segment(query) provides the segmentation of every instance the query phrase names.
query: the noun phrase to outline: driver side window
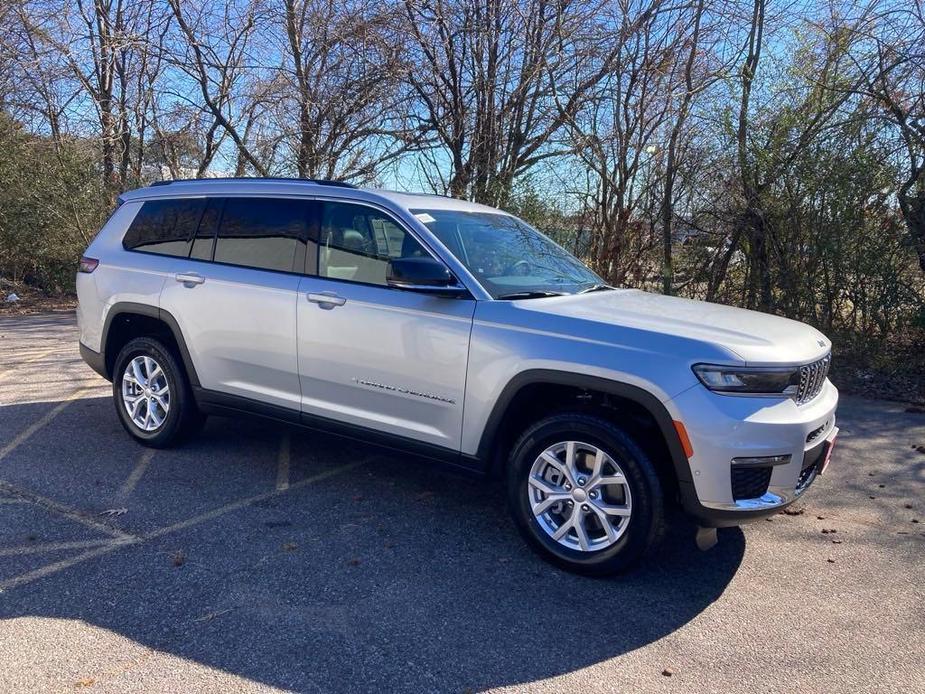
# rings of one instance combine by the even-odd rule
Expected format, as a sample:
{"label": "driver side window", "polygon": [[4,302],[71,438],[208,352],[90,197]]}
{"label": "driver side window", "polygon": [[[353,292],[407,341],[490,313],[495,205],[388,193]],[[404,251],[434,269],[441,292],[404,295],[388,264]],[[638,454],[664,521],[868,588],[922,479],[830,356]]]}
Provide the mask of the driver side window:
{"label": "driver side window", "polygon": [[319,265],[319,277],[387,286],[386,277],[388,264],[391,258],[427,256],[426,252],[414,237],[407,233],[386,215],[366,206],[347,203],[323,202],[321,213]]}

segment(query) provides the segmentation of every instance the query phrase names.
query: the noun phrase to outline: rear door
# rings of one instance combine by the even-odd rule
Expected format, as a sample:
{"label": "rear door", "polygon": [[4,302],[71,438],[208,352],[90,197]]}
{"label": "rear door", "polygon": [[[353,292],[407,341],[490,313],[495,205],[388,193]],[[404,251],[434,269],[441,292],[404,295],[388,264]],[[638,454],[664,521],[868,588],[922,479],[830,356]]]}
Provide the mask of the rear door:
{"label": "rear door", "polygon": [[320,226],[317,270],[309,262],[308,273],[299,286],[298,315],[299,364],[304,414],[341,421],[455,450],[459,449],[469,341],[475,302],[471,299],[447,298],[388,287],[385,274],[390,257],[417,256],[428,253],[403,224],[382,210],[361,204],[329,201],[319,203]]}
{"label": "rear door", "polygon": [[175,261],[176,272],[168,278],[161,295],[161,308],[173,314],[181,329],[203,389],[299,411],[301,398],[297,359],[296,324],[297,291],[305,262],[310,203],[299,198],[229,197],[209,198],[187,259]]}

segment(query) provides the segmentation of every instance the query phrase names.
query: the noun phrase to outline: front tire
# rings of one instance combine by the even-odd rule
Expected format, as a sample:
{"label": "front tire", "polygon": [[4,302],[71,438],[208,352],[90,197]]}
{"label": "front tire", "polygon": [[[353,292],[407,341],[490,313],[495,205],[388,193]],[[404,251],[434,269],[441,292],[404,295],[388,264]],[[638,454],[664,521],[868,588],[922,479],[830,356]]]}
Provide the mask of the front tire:
{"label": "front tire", "polygon": [[116,359],[113,372],[113,396],[120,422],[130,435],[145,446],[160,448],[171,446],[201,426],[204,417],[196,408],[185,373],[170,350],[159,340],[148,336],[131,339],[123,348]]}
{"label": "front tire", "polygon": [[600,417],[579,413],[563,413],[546,418],[527,429],[513,446],[507,470],[508,502],[517,527],[530,545],[544,558],[567,570],[588,575],[608,575],[625,571],[655,548],[663,535],[664,509],[662,489],[653,464],[639,445],[622,428]]}

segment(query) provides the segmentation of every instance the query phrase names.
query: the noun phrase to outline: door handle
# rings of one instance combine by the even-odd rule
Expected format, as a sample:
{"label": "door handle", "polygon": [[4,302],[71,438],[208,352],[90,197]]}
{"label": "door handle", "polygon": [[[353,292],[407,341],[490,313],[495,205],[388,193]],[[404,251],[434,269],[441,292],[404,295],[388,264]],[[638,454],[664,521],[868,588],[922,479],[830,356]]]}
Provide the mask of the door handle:
{"label": "door handle", "polygon": [[176,281],[182,283],[187,286],[203,284],[205,281],[204,277],[196,273],[177,273],[175,276]]}
{"label": "door handle", "polygon": [[346,303],[346,299],[332,292],[325,292],[321,293],[308,293],[307,296],[308,301],[319,304],[321,308],[330,309],[338,306],[342,306]]}

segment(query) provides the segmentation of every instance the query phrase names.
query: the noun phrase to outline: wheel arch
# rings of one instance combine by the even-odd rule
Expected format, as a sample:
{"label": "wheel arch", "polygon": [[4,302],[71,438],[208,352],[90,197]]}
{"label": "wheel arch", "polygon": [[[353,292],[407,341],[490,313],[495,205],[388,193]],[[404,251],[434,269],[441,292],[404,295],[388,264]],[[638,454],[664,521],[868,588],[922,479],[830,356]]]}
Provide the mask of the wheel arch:
{"label": "wheel arch", "polygon": [[596,376],[544,369],[534,369],[520,372],[506,384],[492,409],[482,433],[477,450],[477,457],[486,464],[490,473],[497,475],[501,472],[506,451],[505,437],[510,438],[513,432],[505,432],[505,425],[517,422],[516,410],[521,402],[529,401],[531,392],[538,388],[564,388],[592,394],[603,394],[633,405],[651,418],[670,458],[672,478],[683,501],[693,486],[690,465],[672,418],[667,409],[656,396],[641,387]]}
{"label": "wheel arch", "polygon": [[200,386],[199,380],[181,329],[175,318],[168,312],[155,306],[132,302],[117,302],[110,307],[105,320],[101,340],[103,376],[112,381],[114,363],[119,351],[129,339],[143,335],[154,335],[165,339],[176,351],[182,362],[191,386]]}

